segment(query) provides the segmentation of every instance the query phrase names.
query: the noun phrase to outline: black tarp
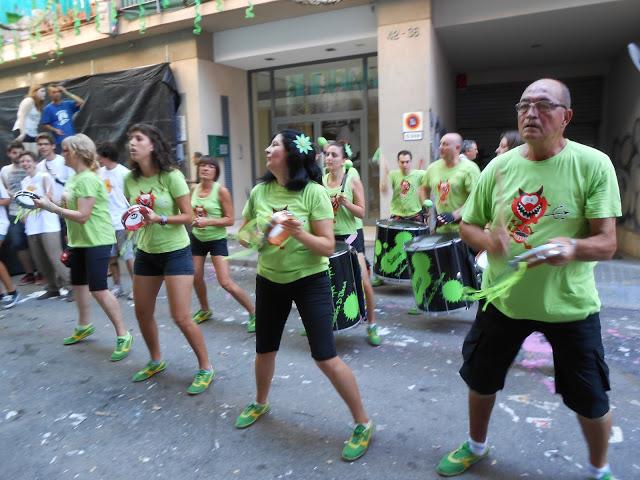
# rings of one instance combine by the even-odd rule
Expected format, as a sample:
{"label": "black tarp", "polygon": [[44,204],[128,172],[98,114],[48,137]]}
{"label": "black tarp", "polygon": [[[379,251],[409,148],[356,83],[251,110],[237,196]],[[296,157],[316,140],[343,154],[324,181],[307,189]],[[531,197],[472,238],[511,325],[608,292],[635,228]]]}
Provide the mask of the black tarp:
{"label": "black tarp", "polygon": [[[161,129],[170,143],[175,147],[176,139],[175,117],[180,101],[173,75],[168,63],[155,65],[115,72],[85,76],[58,82],[71,92],[85,99],[86,103],[74,118],[74,124],[77,132],[86,134],[96,142],[107,141],[115,142],[123,153],[126,140],[126,131],[131,124],[143,122],[152,124]],[[4,154],[7,144],[15,137],[11,131],[15,121],[19,104],[29,89],[23,88],[0,93],[0,152],[2,152],[2,165],[8,163]],[[121,161],[125,160],[126,155],[122,154]]]}

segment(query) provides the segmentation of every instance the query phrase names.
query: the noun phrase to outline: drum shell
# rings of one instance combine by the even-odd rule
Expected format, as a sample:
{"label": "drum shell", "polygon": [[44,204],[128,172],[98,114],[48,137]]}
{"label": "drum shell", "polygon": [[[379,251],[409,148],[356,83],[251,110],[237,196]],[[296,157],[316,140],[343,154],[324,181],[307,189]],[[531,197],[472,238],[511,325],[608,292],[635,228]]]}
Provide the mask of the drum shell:
{"label": "drum shell", "polygon": [[[405,245],[411,277],[414,296],[419,309],[429,312],[441,312],[470,307],[470,303],[464,300],[451,302],[445,299],[442,292],[442,287],[448,280],[457,280],[464,286],[478,288],[477,277],[473,260],[474,256],[468,246],[455,235],[435,235],[416,238]],[[427,272],[423,269],[426,262],[429,266]],[[421,259],[415,256],[424,255],[428,258]],[[423,286],[425,282],[429,282],[427,286]]]}
{"label": "drum shell", "polygon": [[356,326],[364,315],[364,298],[362,294],[360,270],[357,261],[357,253],[344,242],[336,241],[336,252],[329,259],[329,275],[331,283],[332,302],[334,306],[333,325],[333,330],[343,330]]}
{"label": "drum shell", "polygon": [[381,278],[390,283],[408,284],[412,281],[408,266],[406,254],[404,248],[405,243],[412,240],[417,237],[421,236],[428,235],[430,231],[428,226],[420,223],[408,221],[378,220],[376,223],[376,242],[374,250],[374,264],[373,268],[376,275]]}

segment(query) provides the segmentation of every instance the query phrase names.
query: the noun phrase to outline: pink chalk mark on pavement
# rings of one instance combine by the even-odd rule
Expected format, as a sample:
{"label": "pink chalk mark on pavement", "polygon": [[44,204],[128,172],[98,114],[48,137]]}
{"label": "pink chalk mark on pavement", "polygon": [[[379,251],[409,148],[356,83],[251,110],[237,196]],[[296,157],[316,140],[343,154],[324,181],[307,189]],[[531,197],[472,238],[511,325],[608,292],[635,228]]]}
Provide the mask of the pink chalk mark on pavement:
{"label": "pink chalk mark on pavement", "polygon": [[547,377],[542,381],[543,385],[545,385],[551,394],[552,393],[556,393],[555,384],[555,380],[551,377]]}
{"label": "pink chalk mark on pavement", "polygon": [[542,334],[536,332],[527,337],[524,342],[522,348],[523,349],[525,358],[518,362],[518,364],[528,369],[533,369],[553,366],[552,355],[552,351],[551,347]]}
{"label": "pink chalk mark on pavement", "polygon": [[545,338],[541,333],[535,332],[526,338],[523,344],[523,349],[528,352],[534,353],[551,354],[552,350],[550,345]]}

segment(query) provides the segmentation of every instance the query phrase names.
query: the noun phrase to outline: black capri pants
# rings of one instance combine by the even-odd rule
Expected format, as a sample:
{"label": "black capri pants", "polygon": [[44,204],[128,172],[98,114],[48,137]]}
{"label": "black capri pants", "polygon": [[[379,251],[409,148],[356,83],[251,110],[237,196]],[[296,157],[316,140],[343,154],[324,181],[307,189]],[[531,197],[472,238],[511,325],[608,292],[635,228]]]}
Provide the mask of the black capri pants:
{"label": "black capri pants", "polygon": [[475,321],[465,339],[462,350],[464,361],[459,373],[470,388],[480,394],[491,395],[504,388],[506,374],[527,336],[536,331],[542,333],[551,345],[553,353],[556,392],[562,396],[564,404],[575,412],[584,417],[593,419],[603,417],[609,410],[609,400],[606,392],[610,390],[608,367],[605,362],[601,333],[599,314],[595,313],[582,320],[559,323],[555,323],[509,318],[490,304],[484,313],[480,304]]}
{"label": "black capri pants", "polygon": [[70,250],[70,276],[72,285],[88,285],[90,291],[99,291],[108,289],[107,276],[110,256],[113,245],[102,245],[104,246],[72,248]]}
{"label": "black capri pants", "polygon": [[285,324],[291,309],[293,300],[296,304],[307,334],[307,338],[313,359],[317,361],[328,360],[337,356],[332,324],[333,306],[330,283],[328,272],[324,271],[286,284],[275,283],[259,275],[256,278],[256,352],[260,354],[278,351]]}

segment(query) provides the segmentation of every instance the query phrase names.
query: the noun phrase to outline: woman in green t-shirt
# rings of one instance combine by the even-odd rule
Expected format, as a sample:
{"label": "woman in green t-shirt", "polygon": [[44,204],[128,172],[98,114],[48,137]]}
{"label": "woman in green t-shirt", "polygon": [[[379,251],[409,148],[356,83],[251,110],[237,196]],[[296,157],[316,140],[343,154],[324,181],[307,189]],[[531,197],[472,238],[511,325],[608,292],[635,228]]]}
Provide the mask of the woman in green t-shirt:
{"label": "woman in green t-shirt", "polygon": [[115,240],[115,236],[108,208],[108,196],[105,186],[96,173],[99,166],[96,157],[96,148],[93,141],[83,133],[64,138],[62,142],[62,151],[66,165],[77,172],[66,183],[60,207],[44,197],[36,201],[37,206],[61,216],[66,220],[71,278],[78,314],[78,323],[72,335],[62,340],[66,346],[77,343],[94,333],[95,329],[89,320],[89,302],[90,294],[94,297],[113,324],[117,335],[116,347],[111,356],[112,361],[122,360],[129,354],[133,338],[125,326],[120,306],[116,298],[108,289],[107,276],[110,253]]}
{"label": "woman in green t-shirt", "polygon": [[170,155],[170,148],[159,129],[148,124],[135,124],[128,130],[131,172],[125,177],[125,194],[131,205],[142,205],[151,209],[144,213],[144,226],[138,232],[134,271],[133,288],[136,316],[151,357],[147,365],[133,376],[133,382],[143,381],[167,368],[161,354],[157,326],[154,313],[158,293],[164,281],[172,318],[195,352],[199,365],[199,369],[187,390],[189,394],[203,393],[214,379],[214,371],[208,357],[207,348],[201,330],[192,320],[190,311],[194,272],[189,239],[185,226],[192,222],[189,187]]}
{"label": "woman in green t-shirt", "polygon": [[344,241],[351,236],[356,236],[351,244],[357,251],[366,303],[367,335],[368,342],[374,346],[379,346],[381,343],[376,322],[374,292],[368,275],[364,252],[364,236],[355,218],[363,219],[365,211],[365,202],[364,189],[360,179],[351,173],[352,169],[345,170],[345,161],[349,158],[345,150],[346,146],[343,142],[330,142],[325,151],[325,165],[328,171],[323,177],[323,183],[330,197],[335,216],[334,229],[335,239]]}
{"label": "woman in green t-shirt", "polygon": [[197,171],[200,182],[195,188],[191,196],[191,206],[193,210],[193,217],[191,237],[191,250],[195,272],[194,285],[201,309],[193,316],[193,320],[199,324],[211,318],[212,314],[208,304],[207,289],[204,277],[204,268],[206,257],[210,253],[218,284],[232,295],[236,301],[244,307],[249,314],[247,329],[249,333],[255,332],[255,310],[248,294],[231,279],[229,268],[226,258],[228,255],[226,227],[234,224],[234,216],[232,200],[229,191],[217,182],[220,171],[218,161],[208,156],[201,156],[197,161]]}
{"label": "woman in green t-shirt", "polygon": [[315,161],[314,148],[308,136],[292,130],[284,130],[273,138],[266,150],[268,172],[253,190],[243,212],[244,224],[240,234],[256,229],[266,237],[259,248],[256,288],[256,351],[255,370],[257,390],[255,402],[248,405],[236,420],[236,428],[247,428],[269,410],[267,399],[275,367],[276,356],[285,324],[294,301],[305,328],[312,356],[321,370],[330,380],[349,408],[356,424],[355,430],[342,453],[343,460],[354,461],[366,452],[374,430],[364,409],[353,372],[336,354],[332,323],[333,307],[328,271],[328,257],[334,251],[333,216],[330,200],[321,184],[321,172]]}

